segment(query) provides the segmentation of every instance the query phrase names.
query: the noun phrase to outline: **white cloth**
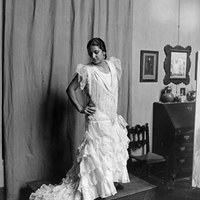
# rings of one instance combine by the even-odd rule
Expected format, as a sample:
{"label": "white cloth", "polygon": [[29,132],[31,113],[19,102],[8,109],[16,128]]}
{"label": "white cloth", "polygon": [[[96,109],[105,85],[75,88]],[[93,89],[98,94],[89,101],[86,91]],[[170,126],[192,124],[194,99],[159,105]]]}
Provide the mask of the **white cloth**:
{"label": "white cloth", "polygon": [[104,74],[95,67],[91,65],[78,65],[77,70],[81,89],[86,89],[90,96],[92,101],[95,105],[97,110],[94,114],[86,118],[86,130],[84,134],[83,140],[77,151],[77,155],[72,168],[67,174],[60,185],[55,186],[51,185],[42,185],[36,192],[31,194],[30,200],[93,200],[99,197],[104,198],[116,194],[116,189],[113,182],[120,182],[125,183],[130,182],[126,166],[128,157],[127,147],[128,149],[129,140],[127,136],[126,123],[122,116],[117,115],[118,84],[118,80],[121,76],[121,61],[113,57],[106,62],[110,68],[110,82],[104,80],[105,78]]}
{"label": "white cloth", "polygon": [[99,75],[100,75],[105,84],[106,87],[110,87],[111,85],[111,73],[109,72],[110,73],[105,73],[100,71]]}

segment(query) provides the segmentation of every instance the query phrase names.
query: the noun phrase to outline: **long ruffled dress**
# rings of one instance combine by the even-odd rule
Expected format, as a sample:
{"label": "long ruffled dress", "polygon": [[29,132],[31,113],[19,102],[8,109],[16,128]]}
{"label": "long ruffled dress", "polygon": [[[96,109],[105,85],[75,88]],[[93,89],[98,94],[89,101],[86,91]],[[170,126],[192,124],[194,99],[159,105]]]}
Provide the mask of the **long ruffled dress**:
{"label": "long ruffled dress", "polygon": [[86,89],[92,101],[95,105],[97,110],[93,115],[86,117],[86,130],[84,134],[83,140],[77,151],[77,155],[72,167],[63,179],[61,185],[43,185],[34,193],[30,194],[30,200],[93,200],[99,197],[104,198],[113,195],[117,193],[114,182],[126,183],[130,181],[129,178],[126,165],[127,165],[128,154],[127,150],[129,142],[127,135],[126,126],[127,124],[123,118],[117,114],[118,86],[118,80],[121,76],[121,64],[120,60],[113,57],[111,59],[106,61],[110,69],[110,73],[106,74],[100,71],[97,67],[90,65],[85,65],[79,64],[77,67],[77,71],[81,90],[82,89]]}

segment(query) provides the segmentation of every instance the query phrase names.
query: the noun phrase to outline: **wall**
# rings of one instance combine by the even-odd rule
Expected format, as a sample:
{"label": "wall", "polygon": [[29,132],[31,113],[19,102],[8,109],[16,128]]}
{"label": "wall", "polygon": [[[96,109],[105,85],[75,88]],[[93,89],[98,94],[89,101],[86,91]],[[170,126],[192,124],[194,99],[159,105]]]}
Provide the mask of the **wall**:
{"label": "wall", "polygon": [[[196,0],[147,0],[143,0],[137,1],[135,0],[133,10],[133,57],[132,55],[133,63],[133,70],[132,78],[133,76],[132,95],[133,104],[132,113],[132,124],[143,123],[148,122],[150,127],[150,140],[152,143],[152,126],[153,106],[153,102],[159,101],[161,91],[165,86],[163,83],[163,79],[165,74],[163,66],[163,63],[165,59],[164,46],[168,44],[172,46],[180,45],[184,47],[191,45],[192,49],[191,58],[190,80],[191,78],[190,84],[186,86],[183,84],[178,85],[170,84],[175,95],[176,89],[179,93],[181,87],[185,87],[188,90],[195,89],[196,84],[194,79],[195,63],[195,54],[200,48],[200,23],[198,24],[200,17],[200,1]],[[159,51],[158,76],[158,82],[139,82],[140,72],[140,50],[148,50]]]}

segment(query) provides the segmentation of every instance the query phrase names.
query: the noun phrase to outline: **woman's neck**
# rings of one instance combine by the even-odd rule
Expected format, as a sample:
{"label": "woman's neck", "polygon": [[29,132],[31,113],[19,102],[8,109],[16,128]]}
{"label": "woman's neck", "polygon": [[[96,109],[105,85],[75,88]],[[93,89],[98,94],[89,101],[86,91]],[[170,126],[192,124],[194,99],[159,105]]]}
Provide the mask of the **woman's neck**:
{"label": "woman's neck", "polygon": [[107,64],[104,59],[103,61],[97,64],[94,64],[98,67],[105,67]]}
{"label": "woman's neck", "polygon": [[101,71],[105,73],[109,73],[110,71],[109,67],[106,61],[104,59],[102,62],[96,65],[95,66]]}

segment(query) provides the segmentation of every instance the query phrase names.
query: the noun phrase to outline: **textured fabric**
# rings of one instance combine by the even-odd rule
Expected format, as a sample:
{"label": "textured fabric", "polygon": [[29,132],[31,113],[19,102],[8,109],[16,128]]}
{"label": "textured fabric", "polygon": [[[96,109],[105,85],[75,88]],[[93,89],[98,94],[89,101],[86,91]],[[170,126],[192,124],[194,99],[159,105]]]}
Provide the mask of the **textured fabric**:
{"label": "textured fabric", "polygon": [[[71,80],[78,64],[79,63],[88,63],[88,57],[86,47],[89,40],[93,37],[100,37],[106,42],[108,58],[111,54],[121,59],[123,70],[123,75],[120,82],[120,86],[119,97],[119,112],[125,119],[129,121],[129,114],[131,99],[131,89],[130,78],[132,66],[132,0],[30,0],[6,0],[3,7],[5,16],[4,20],[4,50],[3,89],[4,93],[3,102],[3,117],[5,153],[5,168],[6,190],[8,200],[23,199],[21,195],[26,187],[26,182],[36,180],[56,178],[63,178],[72,165],[72,162],[75,156],[77,148],[82,140],[84,127],[84,116],[76,112],[69,100],[65,92],[67,86]],[[80,89],[77,94],[81,102],[84,103],[85,99]]]}
{"label": "textured fabric", "polygon": [[[81,145],[79,146],[76,159],[72,168],[63,180],[61,185],[54,186],[52,185],[42,185],[36,192],[31,194],[30,199],[31,200],[93,200],[99,197],[104,198],[116,194],[116,189],[113,182],[121,182],[125,183],[130,182],[126,166],[128,157],[128,151],[127,151],[129,140],[127,136],[126,124],[121,116],[117,116],[118,83],[118,78],[121,71],[120,62],[114,62],[107,61],[111,74],[110,78],[111,85],[107,85],[105,81],[105,74],[94,66],[86,65],[78,65],[77,72],[79,74],[80,86],[83,90],[85,88],[91,99],[95,105],[97,110],[94,114],[87,117],[86,124],[86,130]],[[116,60],[114,57],[112,60]]]}

